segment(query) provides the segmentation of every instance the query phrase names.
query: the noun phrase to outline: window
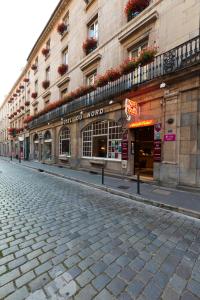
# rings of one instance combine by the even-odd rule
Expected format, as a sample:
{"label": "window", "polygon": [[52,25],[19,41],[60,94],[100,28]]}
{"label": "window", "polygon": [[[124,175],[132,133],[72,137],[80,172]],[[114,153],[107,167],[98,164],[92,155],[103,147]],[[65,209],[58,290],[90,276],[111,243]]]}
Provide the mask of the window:
{"label": "window", "polygon": [[63,22],[66,26],[66,27],[68,31],[69,21],[69,12],[67,12],[65,16],[63,18]]}
{"label": "window", "polygon": [[94,72],[86,76],[86,84],[89,85],[93,85],[95,81],[95,79],[97,75],[97,71],[95,70]]}
{"label": "window", "polygon": [[48,41],[46,43],[46,49],[50,50],[50,48],[51,40],[49,38]]}
{"label": "window", "polygon": [[70,132],[69,128],[65,127],[61,130],[59,141],[60,142],[59,147],[59,155],[62,156],[70,156],[71,152],[70,141]]}
{"label": "window", "polygon": [[38,93],[38,80],[36,80],[35,83],[35,92]]}
{"label": "window", "polygon": [[82,153],[83,157],[97,157],[121,160],[121,126],[116,123],[117,122],[111,121],[101,121],[99,122],[93,123],[87,126],[85,130],[82,133]]}
{"label": "window", "polygon": [[94,22],[89,25],[88,26],[88,37],[92,38],[96,38],[94,39],[98,40],[98,20],[97,18]]}
{"label": "window", "polygon": [[34,109],[34,115],[37,115],[38,112],[38,108],[36,106]]}
{"label": "window", "polygon": [[46,131],[44,135],[44,159],[47,160],[51,160],[52,158],[52,142],[51,135],[50,131]]}
{"label": "window", "polygon": [[129,58],[136,58],[140,55],[141,51],[147,47],[148,45],[148,41],[146,40],[144,41],[138,45],[129,50]]}
{"label": "window", "polygon": [[47,67],[45,72],[46,74],[45,73],[46,81],[50,81],[50,67],[51,66]]}
{"label": "window", "polygon": [[66,49],[62,51],[62,64],[64,64],[68,65],[68,48],[66,48]]}
{"label": "window", "polygon": [[66,88],[60,90],[60,94],[61,98],[62,98],[67,95],[68,91],[68,90],[67,86]]}

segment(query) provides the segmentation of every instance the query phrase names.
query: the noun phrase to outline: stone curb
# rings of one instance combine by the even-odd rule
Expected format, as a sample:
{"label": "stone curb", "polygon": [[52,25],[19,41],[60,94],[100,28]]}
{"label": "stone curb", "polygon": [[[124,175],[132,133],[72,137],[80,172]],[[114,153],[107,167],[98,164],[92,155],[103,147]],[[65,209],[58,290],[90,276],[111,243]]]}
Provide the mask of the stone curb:
{"label": "stone curb", "polygon": [[120,191],[117,190],[109,187],[99,185],[92,183],[79,179],[76,178],[63,175],[54,172],[48,171],[43,169],[25,165],[24,164],[20,164],[20,165],[15,162],[12,161],[12,163],[22,167],[28,168],[33,170],[38,171],[61,178],[73,181],[88,186],[101,190],[105,191],[111,194],[119,196],[133,200],[144,204],[149,205],[171,211],[179,213],[195,218],[200,219],[200,212],[198,212],[188,209],[171,205],[166,204],[161,202],[157,202],[153,200],[139,196],[136,194],[131,194]]}

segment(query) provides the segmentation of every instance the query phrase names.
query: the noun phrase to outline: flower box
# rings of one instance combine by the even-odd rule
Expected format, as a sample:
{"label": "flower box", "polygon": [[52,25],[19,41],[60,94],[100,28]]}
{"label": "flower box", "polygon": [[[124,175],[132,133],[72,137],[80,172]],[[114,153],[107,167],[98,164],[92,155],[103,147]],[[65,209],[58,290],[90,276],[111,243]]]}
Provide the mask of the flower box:
{"label": "flower box", "polygon": [[36,64],[32,64],[31,69],[35,71],[37,70],[37,65]]}
{"label": "flower box", "polygon": [[61,64],[58,68],[57,70],[58,72],[61,76],[65,74],[68,70],[68,65],[66,64]]}
{"label": "flower box", "polygon": [[13,97],[17,97],[17,94],[15,93],[14,92]]}
{"label": "flower box", "polygon": [[129,0],[126,5],[125,8],[125,14],[127,15],[128,21],[129,21],[139,14],[141,12],[150,5],[150,1],[152,0]]}
{"label": "flower box", "polygon": [[42,83],[42,87],[45,89],[47,89],[49,87],[50,83],[50,81],[48,80],[44,80]]}
{"label": "flower box", "polygon": [[34,99],[36,99],[38,94],[36,93],[38,92],[32,92],[31,97]]}
{"label": "flower box", "polygon": [[95,83],[96,87],[102,87],[108,84],[108,78],[105,74],[103,75],[96,76],[98,77],[96,78]]}
{"label": "flower box", "polygon": [[25,78],[22,80],[26,83],[30,82],[29,81],[29,78]]}
{"label": "flower box", "polygon": [[23,123],[28,123],[32,121],[33,120],[33,116],[26,116],[23,121]]}
{"label": "flower box", "polygon": [[138,59],[138,62],[140,66],[144,66],[154,61],[155,56],[157,53],[158,52],[157,47],[148,47],[150,48],[146,48],[142,50]]}
{"label": "flower box", "polygon": [[83,46],[82,46],[85,53],[87,55],[93,51],[97,48],[97,39],[90,37],[92,38],[87,38],[85,42],[83,44]]}
{"label": "flower box", "polygon": [[95,86],[93,85],[89,85],[87,86],[82,86],[78,88],[74,91],[74,94],[75,98],[78,98],[83,96],[95,90]]}
{"label": "flower box", "polygon": [[109,71],[108,69],[105,75],[107,78],[109,83],[110,82],[114,81],[120,78],[121,76],[121,74],[119,70],[117,69],[110,69]]}
{"label": "flower box", "polygon": [[16,116],[17,115],[17,111],[16,110],[13,114]]}
{"label": "flower box", "polygon": [[18,110],[17,108],[17,112],[20,113],[21,111],[20,107]]}
{"label": "flower box", "polygon": [[22,104],[20,107],[21,110],[24,110],[24,106]]}
{"label": "flower box", "polygon": [[22,90],[24,89],[24,85],[20,85],[19,87],[21,91]]}
{"label": "flower box", "polygon": [[45,57],[49,54],[50,50],[49,48],[43,48],[42,51],[42,53]]}
{"label": "flower box", "polygon": [[122,63],[120,67],[121,71],[121,74],[126,75],[124,74],[128,74],[134,71],[136,71],[134,70],[138,67],[138,63],[139,64],[137,59],[131,58],[133,59],[127,59]]}
{"label": "flower box", "polygon": [[63,22],[59,24],[58,24],[57,28],[57,32],[61,35],[63,35],[66,30],[67,32],[67,25]]}
{"label": "flower box", "polygon": [[29,106],[30,105],[30,101],[25,101],[24,105],[25,103],[25,106]]}

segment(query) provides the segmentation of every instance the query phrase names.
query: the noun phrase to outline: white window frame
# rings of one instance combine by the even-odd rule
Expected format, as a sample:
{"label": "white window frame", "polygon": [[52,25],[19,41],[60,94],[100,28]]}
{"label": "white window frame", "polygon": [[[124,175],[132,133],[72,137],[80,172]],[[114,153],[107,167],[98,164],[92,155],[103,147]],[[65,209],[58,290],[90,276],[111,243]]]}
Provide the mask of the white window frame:
{"label": "white window frame", "polygon": [[[67,127],[63,127],[60,132],[59,139],[59,156],[60,158],[71,157],[71,133],[69,128]],[[62,141],[69,141],[69,153],[67,156],[67,153],[63,153],[62,148]],[[64,131],[67,131],[66,137],[63,137],[64,133]]]}
{"label": "white window frame", "polygon": [[99,29],[98,18],[96,18],[92,23],[88,25],[88,37],[91,38],[95,38],[97,41],[99,37]]}

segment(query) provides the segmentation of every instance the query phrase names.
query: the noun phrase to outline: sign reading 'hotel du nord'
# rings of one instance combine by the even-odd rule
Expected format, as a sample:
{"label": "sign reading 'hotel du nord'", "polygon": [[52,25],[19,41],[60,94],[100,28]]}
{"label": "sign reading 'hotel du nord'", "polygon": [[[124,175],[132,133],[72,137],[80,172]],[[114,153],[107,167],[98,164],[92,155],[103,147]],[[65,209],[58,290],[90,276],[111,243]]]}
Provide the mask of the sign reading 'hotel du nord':
{"label": "sign reading 'hotel du nord'", "polygon": [[88,112],[87,111],[85,117],[83,113],[79,113],[79,114],[67,119],[63,119],[63,125],[69,124],[75,122],[80,121],[85,118],[92,118],[97,116],[102,115],[104,114],[104,110],[102,107],[101,109],[97,109],[93,111]]}

